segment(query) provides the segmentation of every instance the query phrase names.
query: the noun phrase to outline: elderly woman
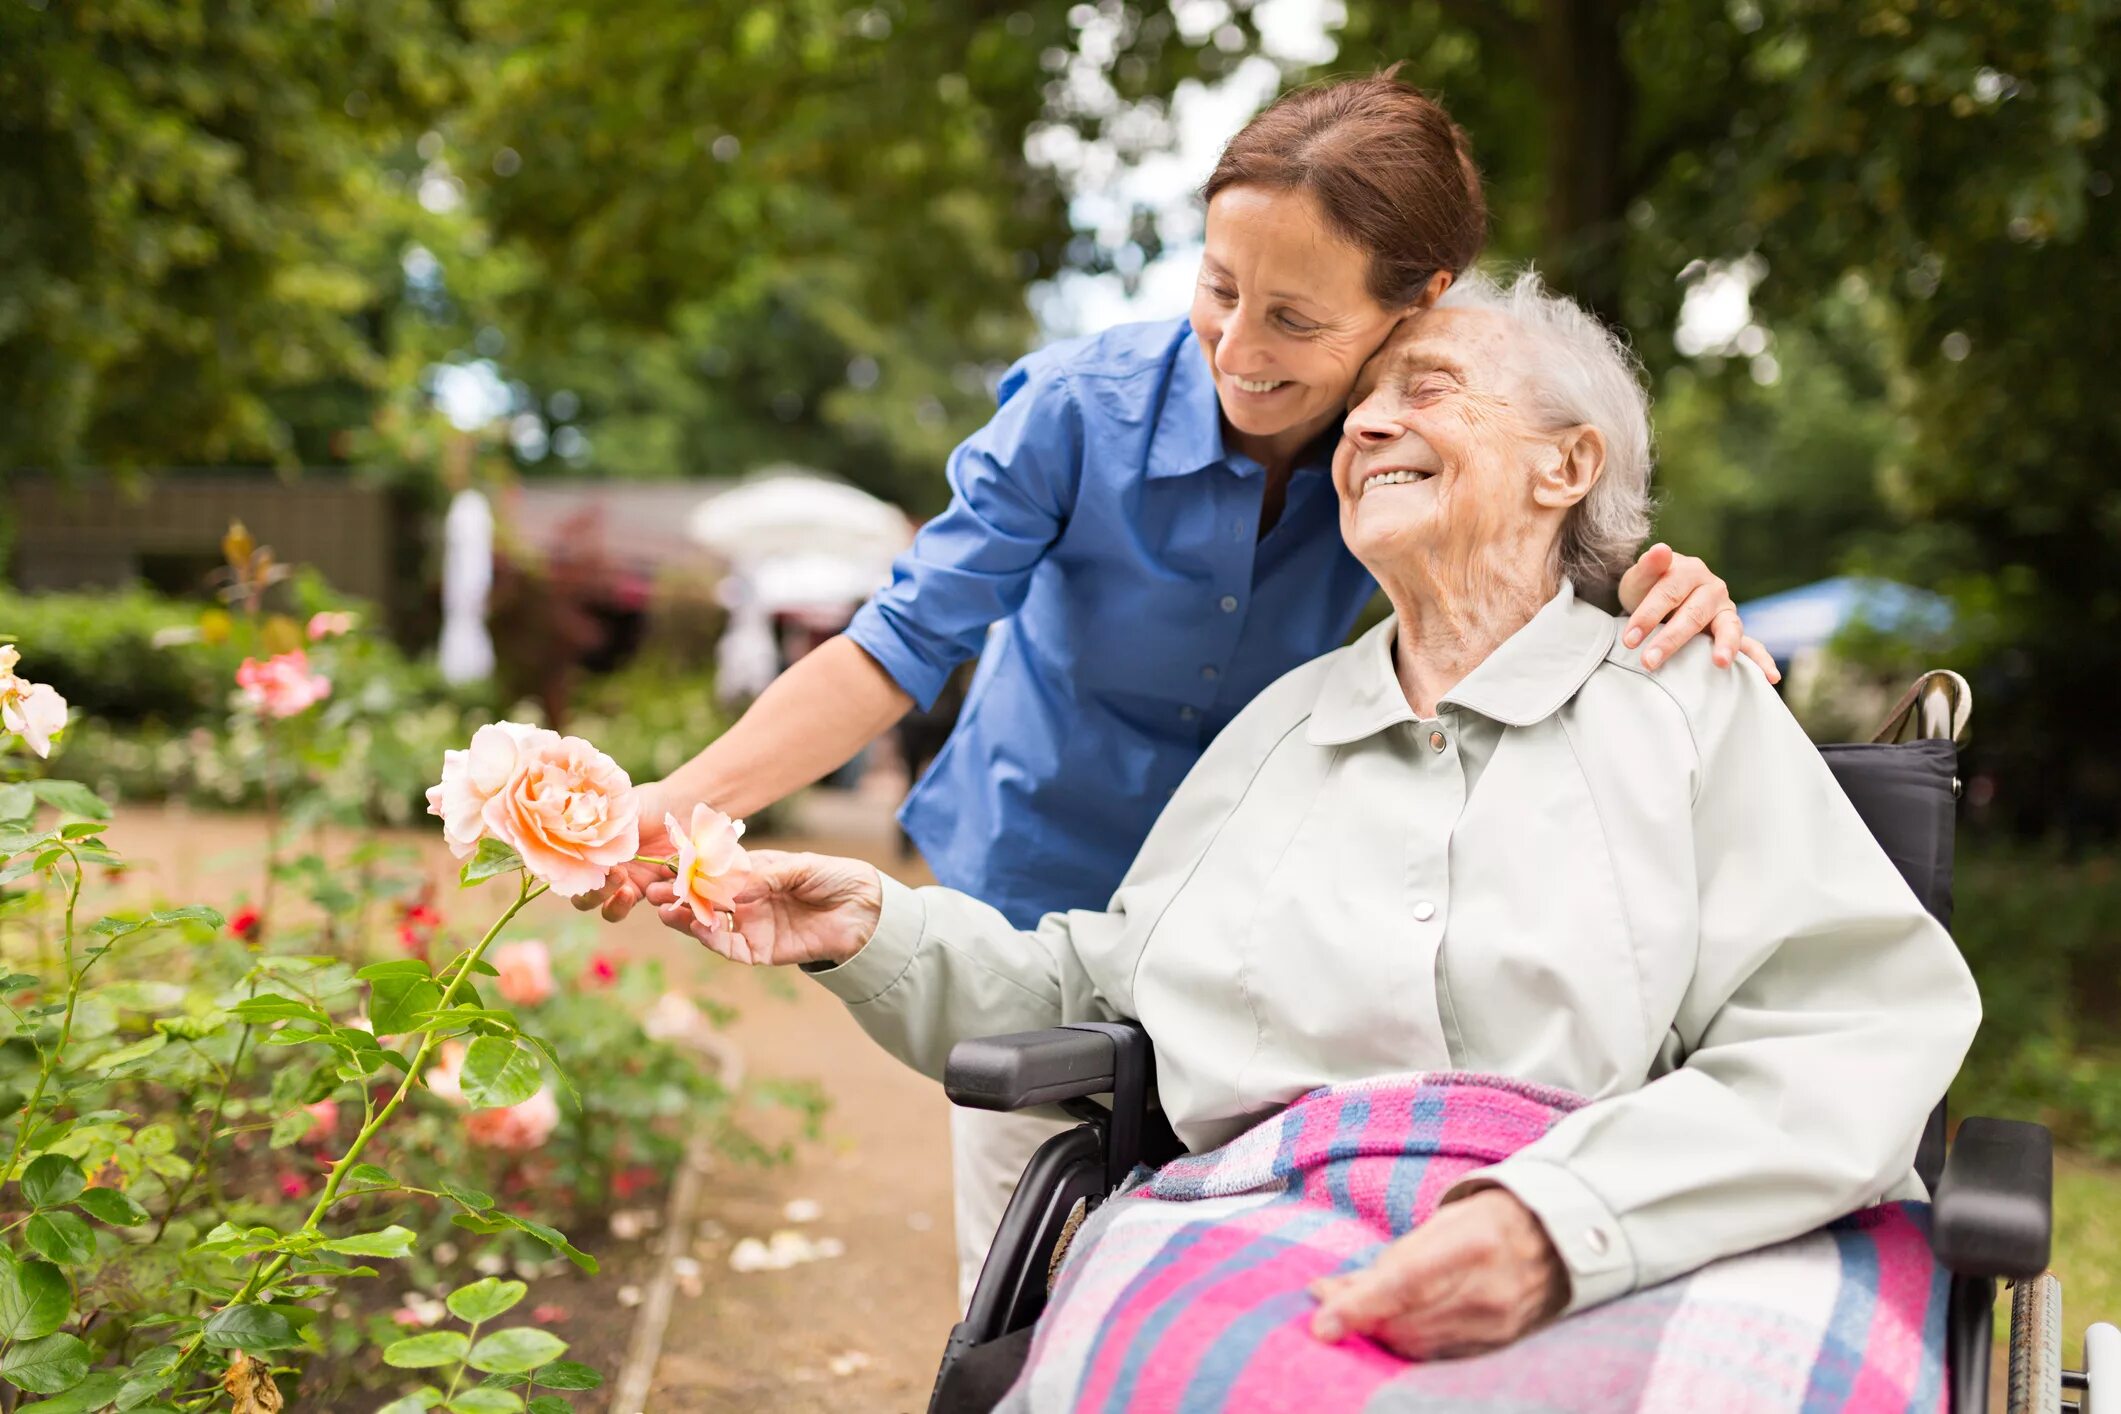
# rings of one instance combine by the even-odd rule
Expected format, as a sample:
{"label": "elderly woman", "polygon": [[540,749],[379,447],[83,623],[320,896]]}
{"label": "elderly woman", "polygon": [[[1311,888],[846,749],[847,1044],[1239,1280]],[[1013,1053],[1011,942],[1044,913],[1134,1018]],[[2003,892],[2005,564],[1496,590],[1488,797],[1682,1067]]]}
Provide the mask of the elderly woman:
{"label": "elderly woman", "polygon": [[1611,582],[1644,534],[1651,455],[1645,398],[1627,351],[1595,321],[1526,274],[1507,290],[1472,275],[1390,342],[1358,382],[1333,469],[1345,542],[1389,594],[1395,617],[1268,687],[1213,743],[1165,809],[1107,910],[1055,913],[1026,935],[981,901],[946,889],[912,890],[853,860],[759,853],[758,880],[727,926],[695,926],[703,943],[739,961],[804,964],[892,1054],[935,1076],[957,1039],[1089,1019],[1138,1018],[1155,1040],[1162,1105],[1189,1151],[1223,1147],[1315,1091],[1417,1072],[1480,1072],[1559,1100],[1552,1124],[1450,1182],[1439,1210],[1313,1292],[1305,1318],[1326,1341],[1357,1333],[1406,1355],[1465,1354],[1507,1344],[1544,1322],[1808,1231],[1878,1201],[1923,1196],[1911,1166],[1924,1119],[1954,1074],[1978,1022],[1978,996],[1954,945],[1896,874],[1760,672],[1715,670],[1706,643],[1687,646],[1655,677],[1575,586]]}

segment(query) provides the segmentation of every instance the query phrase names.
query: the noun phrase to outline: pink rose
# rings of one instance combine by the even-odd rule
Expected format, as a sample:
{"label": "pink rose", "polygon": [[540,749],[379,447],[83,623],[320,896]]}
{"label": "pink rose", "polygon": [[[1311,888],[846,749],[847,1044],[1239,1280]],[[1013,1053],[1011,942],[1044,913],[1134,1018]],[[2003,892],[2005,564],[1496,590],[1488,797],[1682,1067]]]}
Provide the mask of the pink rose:
{"label": "pink rose", "polygon": [[20,656],[14,645],[0,644],[0,728],[17,736],[40,758],[48,757],[52,738],[66,726],[68,705],[63,697],[48,685],[33,683],[16,676],[14,670]]}
{"label": "pink rose", "polygon": [[309,1142],[320,1142],[331,1137],[336,1131],[339,1120],[339,1108],[335,1101],[327,1098],[310,1104],[305,1107],[313,1122],[303,1138]]}
{"label": "pink rose", "polygon": [[466,1102],[462,1090],[461,1075],[468,1048],[463,1041],[444,1041],[438,1049],[438,1057],[429,1067],[424,1078],[430,1092],[452,1104],[463,1106]]}
{"label": "pink rose", "polygon": [[311,616],[306,627],[307,637],[313,642],[343,635],[351,631],[357,623],[356,615],[348,612],[321,611]]}
{"label": "pink rose", "polygon": [[247,703],[264,716],[274,718],[294,717],[330,695],[331,684],[328,678],[310,672],[305,651],[297,651],[275,655],[262,662],[247,657],[236,672],[237,683]]}
{"label": "pink rose", "polygon": [[502,997],[513,1006],[537,1006],[553,995],[554,985],[549,952],[545,943],[537,940],[522,940],[495,948],[490,958],[497,970],[496,986]]}
{"label": "pink rose", "polygon": [[563,895],[578,896],[601,888],[611,867],[634,857],[639,848],[637,810],[630,778],[613,760],[582,739],[512,722],[480,728],[467,751],[446,753],[442,782],[428,792],[431,813],[443,818],[445,836],[457,857],[469,857],[483,837],[492,836],[513,847],[531,874]]}
{"label": "pink rose", "polygon": [[426,792],[430,814],[442,818],[445,839],[456,858],[469,858],[489,830],[482,816],[487,802],[505,788],[516,771],[526,743],[554,733],[520,723],[505,721],[479,727],[466,750],[446,750],[441,782]]}
{"label": "pink rose", "polygon": [[556,1102],[548,1089],[541,1088],[536,1094],[514,1106],[474,1111],[465,1120],[467,1138],[473,1145],[513,1152],[527,1152],[543,1145],[558,1125],[559,1114]]}
{"label": "pink rose", "polygon": [[747,854],[739,842],[745,826],[702,802],[694,807],[689,829],[681,829],[675,816],[666,814],[665,827],[678,846],[675,886],[676,898],[688,904],[699,921],[712,924],[716,912],[732,910],[736,894],[750,881]]}

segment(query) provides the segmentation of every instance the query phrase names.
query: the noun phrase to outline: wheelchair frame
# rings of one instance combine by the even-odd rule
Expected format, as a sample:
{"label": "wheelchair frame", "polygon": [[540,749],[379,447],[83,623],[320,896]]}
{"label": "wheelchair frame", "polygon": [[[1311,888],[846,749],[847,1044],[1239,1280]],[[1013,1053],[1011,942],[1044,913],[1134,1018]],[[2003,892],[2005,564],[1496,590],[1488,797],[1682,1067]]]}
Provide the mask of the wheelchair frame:
{"label": "wheelchair frame", "polygon": [[[966,1314],[950,1333],[930,1405],[931,1413],[961,1404],[974,1351],[1033,1324],[1045,1307],[1053,1255],[1085,1213],[1101,1204],[1141,1162],[1157,1167],[1184,1152],[1155,1101],[1153,1045],[1139,1023],[1088,1023],[968,1040],[955,1045],[946,1062],[945,1089],[953,1104],[1001,1112],[1055,1105],[1083,1122],[1049,1140],[1036,1152],[1006,1210]],[[1969,1116],[1946,1145],[1946,1105],[1940,1100],[1927,1123],[1915,1166],[1932,1195],[1932,1251],[1951,1275],[1947,1311],[1947,1395],[1951,1414],[1988,1414],[1997,1283],[2012,1286],[2007,1404],[2008,1414],[2121,1414],[2121,1329],[2099,1322],[2086,1330],[2084,1370],[2062,1369],[2060,1282],[2047,1270],[2052,1240],[2052,1138],[2041,1124]],[[1952,799],[1959,793],[1954,748],[1970,708],[1970,694],[1956,674],[1937,672],[1918,678],[1875,743],[1824,750],[1846,790],[1866,770],[1935,775],[1942,764]],[[1951,805],[1943,802],[1939,821],[1916,822],[1914,849],[1899,852],[1887,805],[1853,789],[1850,796],[1926,906],[1948,924],[1950,908]],[[1891,744],[1907,723],[1916,724],[1918,740]]]}

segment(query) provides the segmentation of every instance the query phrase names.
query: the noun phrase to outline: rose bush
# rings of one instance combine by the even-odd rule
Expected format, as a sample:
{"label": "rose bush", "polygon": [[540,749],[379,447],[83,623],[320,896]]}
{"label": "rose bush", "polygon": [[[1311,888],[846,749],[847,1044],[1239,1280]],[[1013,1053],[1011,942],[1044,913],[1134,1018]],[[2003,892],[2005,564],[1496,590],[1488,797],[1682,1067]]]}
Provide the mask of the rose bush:
{"label": "rose bush", "polygon": [[[521,1299],[521,1283],[453,1278],[464,1261],[537,1280],[556,1263],[597,1267],[561,1230],[676,1163],[691,1135],[713,1133],[733,1155],[758,1152],[733,1121],[731,1100],[689,1044],[710,1018],[674,1029],[676,998],[653,972],[561,943],[500,941],[507,925],[552,884],[575,885],[637,848],[627,775],[586,741],[526,728],[502,778],[485,789],[459,878],[464,888],[500,889],[475,935],[461,935],[400,848],[368,839],[334,856],[306,832],[322,782],[298,768],[279,777],[287,815],[267,862],[263,896],[226,916],[209,906],[94,908],[98,892],[124,884],[123,862],[106,841],[110,808],[82,783],[29,774],[65,735],[65,710],[8,643],[0,747],[0,1215],[0,1409],[34,1394],[52,1411],[199,1410],[227,1399],[243,1414],[373,1385],[378,1361],[353,1357],[380,1344],[382,1371],[406,1370],[389,1414],[443,1407],[457,1414],[554,1413],[598,1380],[539,1319],[490,1326]],[[321,704],[307,662],[283,664],[292,696],[231,691],[261,753],[277,743],[294,763],[333,731],[328,714],[362,687],[342,664],[329,671],[341,691]],[[262,551],[231,551],[233,626],[268,647],[258,612]],[[389,1311],[441,1307],[471,1328],[405,1335]],[[568,1081],[569,1069],[598,1075],[586,1096]],[[319,650],[336,653],[357,639],[326,633]],[[556,971],[585,985],[557,988]]]}

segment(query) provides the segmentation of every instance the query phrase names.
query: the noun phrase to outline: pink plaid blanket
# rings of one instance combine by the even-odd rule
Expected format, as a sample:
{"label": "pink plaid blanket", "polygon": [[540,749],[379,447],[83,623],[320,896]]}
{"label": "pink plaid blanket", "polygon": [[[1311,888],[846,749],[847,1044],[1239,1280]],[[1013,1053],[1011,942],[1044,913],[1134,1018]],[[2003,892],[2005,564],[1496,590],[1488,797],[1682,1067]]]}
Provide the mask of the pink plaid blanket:
{"label": "pink plaid blanket", "polygon": [[1943,1409],[1946,1278],[1928,1253],[1926,1204],[1895,1204],[1861,1211],[1807,1236],[1734,1258],[1558,1321],[1504,1350],[1471,1359],[1410,1363],[1361,1338],[1326,1346],[1308,1335],[1311,1280],[1368,1264],[1384,1244],[1427,1217],[1456,1178],[1524,1147],[1581,1099],[1497,1077],[1432,1073],[1320,1089],[1221,1149],[1179,1159],[1103,1206],[1077,1237],[1022,1376],[999,1407],[1003,1411],[1365,1411],[1369,1414],[1526,1414],[1701,1410],[1740,1414],[1792,1411],[1935,1411]]}

